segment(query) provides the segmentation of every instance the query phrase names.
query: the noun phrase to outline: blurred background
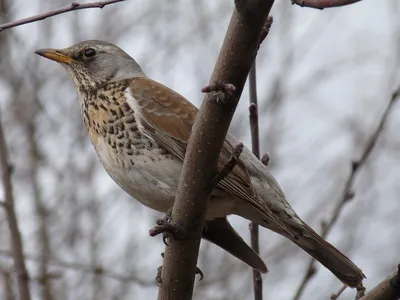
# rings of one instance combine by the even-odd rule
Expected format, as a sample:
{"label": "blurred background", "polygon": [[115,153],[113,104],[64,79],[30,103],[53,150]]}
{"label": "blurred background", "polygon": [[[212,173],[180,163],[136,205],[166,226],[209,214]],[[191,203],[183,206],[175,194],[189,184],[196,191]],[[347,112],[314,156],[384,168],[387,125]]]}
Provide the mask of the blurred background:
{"label": "blurred background", "polygon": [[[0,32],[0,111],[14,172],[13,179],[17,215],[23,239],[33,299],[119,299],[156,299],[157,289],[154,280],[164,247],[162,239],[149,237],[148,232],[160,214],[142,206],[122,191],[108,176],[100,164],[84,128],[75,90],[65,71],[58,65],[33,54],[37,48],[63,48],[86,39],[102,39],[119,45],[138,61],[148,76],[165,84],[199,105],[203,97],[200,90],[209,81],[233,8],[233,1],[178,1],[132,0],[97,9],[78,11]],[[298,214],[317,231],[321,231],[321,223],[329,219],[350,171],[352,160],[359,157],[368,138],[375,129],[395,87],[399,84],[400,56],[400,4],[397,0],[381,1],[366,0],[351,6],[320,11],[294,6],[288,1],[276,1],[272,11],[274,21],[270,34],[262,45],[257,58],[257,79],[260,107],[260,126],[261,152],[270,152],[270,168]],[[399,263],[400,160],[400,105],[396,105],[376,146],[356,180],[354,199],[346,205],[328,239],[361,267],[368,278],[364,284],[371,289]],[[208,242],[203,242],[198,265],[205,274],[204,280],[196,284],[194,299],[252,299],[252,273],[250,268]],[[292,299],[305,272],[310,257],[284,238],[266,230],[261,230],[261,255],[271,271],[264,277],[264,299]],[[5,211],[0,209],[0,299],[13,300],[16,292],[16,278],[11,257],[10,238]],[[71,0],[0,0],[0,22],[4,23],[70,4]],[[341,287],[341,282],[318,264],[317,273],[306,289],[302,299],[327,299]],[[250,147],[248,113],[248,92],[246,87],[230,131]],[[234,225],[249,242],[248,222],[231,216]],[[346,291],[340,299],[354,299],[354,291]]]}

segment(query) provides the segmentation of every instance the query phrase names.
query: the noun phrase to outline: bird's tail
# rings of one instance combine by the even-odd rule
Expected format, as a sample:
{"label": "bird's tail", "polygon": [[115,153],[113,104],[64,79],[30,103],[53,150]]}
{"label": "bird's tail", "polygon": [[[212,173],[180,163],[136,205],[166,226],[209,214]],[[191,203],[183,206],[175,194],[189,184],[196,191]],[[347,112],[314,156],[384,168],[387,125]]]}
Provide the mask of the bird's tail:
{"label": "bird's tail", "polygon": [[322,238],[311,228],[307,225],[303,223],[303,231],[299,234],[296,233],[294,239],[292,236],[290,239],[301,248],[308,253],[328,269],[340,280],[345,284],[351,287],[357,287],[361,285],[364,278],[366,278],[362,271],[348,258],[336,248]]}

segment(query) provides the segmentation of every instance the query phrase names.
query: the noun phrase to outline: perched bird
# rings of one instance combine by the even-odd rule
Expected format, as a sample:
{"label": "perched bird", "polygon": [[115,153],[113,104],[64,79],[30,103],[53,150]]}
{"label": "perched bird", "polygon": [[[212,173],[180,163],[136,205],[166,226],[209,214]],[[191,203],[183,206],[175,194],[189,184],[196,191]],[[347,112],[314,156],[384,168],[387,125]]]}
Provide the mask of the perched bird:
{"label": "perched bird", "polygon": [[[36,50],[37,54],[60,63],[65,67],[71,76],[78,94],[84,122],[92,142],[103,166],[114,181],[126,192],[146,206],[161,212],[166,212],[173,206],[188,140],[198,109],[185,98],[162,84],[147,77],[136,61],[120,48],[108,42],[93,40],[81,42],[65,49],[46,49]],[[279,185],[263,164],[245,147],[237,164],[231,173],[221,181],[211,195],[206,216],[206,224],[203,237],[218,245],[252,267],[264,273],[268,270],[260,257],[249,247],[230,225],[226,216],[232,214],[241,216],[288,238],[320,262],[345,284],[351,287],[359,286],[365,277],[361,270],[343,254],[323,239],[302,220],[291,207]],[[228,134],[220,156],[220,165],[225,161],[238,142]]]}

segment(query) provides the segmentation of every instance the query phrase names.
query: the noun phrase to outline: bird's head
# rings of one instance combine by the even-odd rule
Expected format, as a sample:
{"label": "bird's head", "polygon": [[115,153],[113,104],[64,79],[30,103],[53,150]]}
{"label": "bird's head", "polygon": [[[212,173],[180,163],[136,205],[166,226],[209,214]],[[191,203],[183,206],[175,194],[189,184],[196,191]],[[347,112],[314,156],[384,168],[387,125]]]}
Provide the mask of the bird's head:
{"label": "bird's head", "polygon": [[137,62],[125,52],[114,44],[102,41],[94,40],[81,42],[67,48],[61,49],[41,49],[34,52],[39,55],[57,62],[63,65],[70,73],[76,87],[79,91],[89,91],[97,89],[101,85],[135,77],[146,77]]}

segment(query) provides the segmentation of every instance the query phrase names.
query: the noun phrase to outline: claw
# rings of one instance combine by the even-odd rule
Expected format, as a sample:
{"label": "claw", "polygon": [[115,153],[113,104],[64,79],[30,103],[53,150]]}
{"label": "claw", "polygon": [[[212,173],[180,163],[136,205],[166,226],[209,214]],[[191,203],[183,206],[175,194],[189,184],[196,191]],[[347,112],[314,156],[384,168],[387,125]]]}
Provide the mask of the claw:
{"label": "claw", "polygon": [[163,236],[163,244],[164,242],[165,246],[169,246],[168,242],[167,242],[169,237],[166,231],[165,233],[164,231]]}
{"label": "claw", "polygon": [[195,274],[200,276],[199,282],[200,281],[204,278],[204,274],[203,273],[197,266],[196,269],[196,273]]}
{"label": "claw", "polygon": [[153,237],[162,233],[163,235],[163,240],[164,244],[168,246],[167,240],[171,235],[174,239],[181,240],[187,238],[187,234],[185,234],[183,230],[176,224],[172,222],[171,213],[172,215],[172,208],[166,212],[166,213],[164,217],[157,220],[156,223],[157,225],[151,229],[150,228],[149,235]]}

